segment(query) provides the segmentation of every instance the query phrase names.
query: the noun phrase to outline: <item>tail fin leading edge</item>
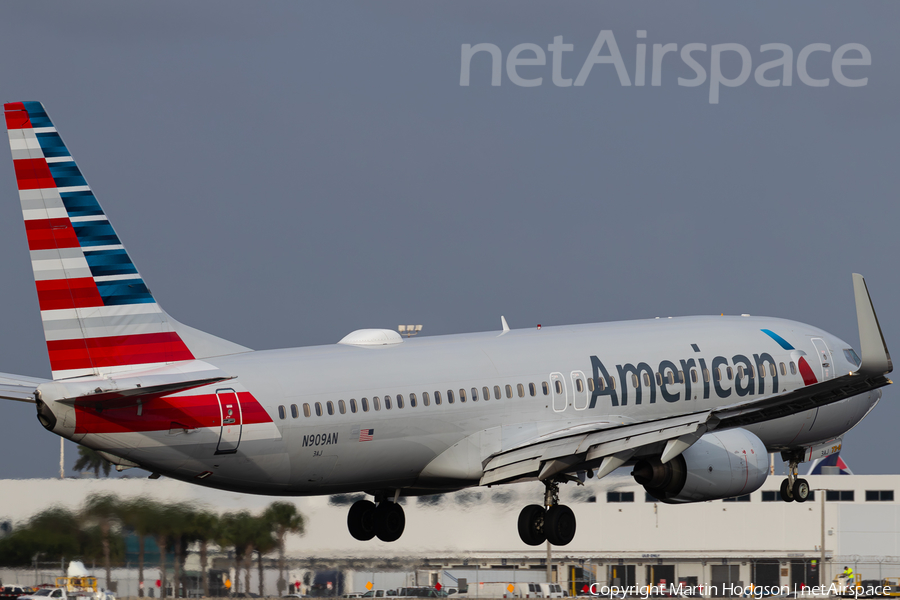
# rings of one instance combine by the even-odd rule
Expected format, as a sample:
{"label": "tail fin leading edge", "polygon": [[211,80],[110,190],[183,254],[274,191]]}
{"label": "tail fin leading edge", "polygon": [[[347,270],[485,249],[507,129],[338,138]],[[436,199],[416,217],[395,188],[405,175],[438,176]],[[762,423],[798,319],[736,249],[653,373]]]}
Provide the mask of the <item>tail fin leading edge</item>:
{"label": "tail fin leading edge", "polygon": [[[53,378],[60,379],[140,369],[202,357],[192,351],[178,333],[180,325],[165,314],[152,296],[40,102],[18,102],[3,105]],[[243,347],[206,335],[205,356],[246,351]],[[221,342],[221,348],[209,349],[209,339]]]}

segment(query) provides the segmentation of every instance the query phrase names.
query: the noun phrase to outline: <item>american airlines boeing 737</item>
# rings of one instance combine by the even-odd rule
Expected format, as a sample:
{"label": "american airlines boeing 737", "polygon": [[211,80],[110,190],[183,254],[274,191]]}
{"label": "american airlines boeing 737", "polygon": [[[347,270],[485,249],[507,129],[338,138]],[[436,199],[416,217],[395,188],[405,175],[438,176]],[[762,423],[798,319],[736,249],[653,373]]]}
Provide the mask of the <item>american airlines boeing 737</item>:
{"label": "american airlines boeing 737", "polygon": [[353,503],[348,515],[349,532],[358,540],[398,540],[406,524],[399,498],[522,481],[543,481],[546,493],[520,512],[517,529],[524,544],[568,544],[577,531],[573,511],[558,501],[559,484],[603,476],[631,464],[633,477],[661,502],[686,503],[737,496],[757,490],[767,478],[769,453],[777,452],[788,465],[780,496],[786,501],[806,501],[810,486],[797,475],[799,463],[839,451],[842,437],[876,405],[893,367],[863,277],[852,275],[861,350],[816,327],[780,318],[705,316],[511,330],[503,318],[500,331],[408,339],[389,329],[356,330],[333,345],[257,352],[178,323],[158,306],[40,102],[17,102],[3,105],[53,379],[2,375],[0,397],[35,403],[39,422],[51,432],[94,449],[121,468],[136,467],[188,482],[238,492],[291,496],[364,492],[374,498]]}

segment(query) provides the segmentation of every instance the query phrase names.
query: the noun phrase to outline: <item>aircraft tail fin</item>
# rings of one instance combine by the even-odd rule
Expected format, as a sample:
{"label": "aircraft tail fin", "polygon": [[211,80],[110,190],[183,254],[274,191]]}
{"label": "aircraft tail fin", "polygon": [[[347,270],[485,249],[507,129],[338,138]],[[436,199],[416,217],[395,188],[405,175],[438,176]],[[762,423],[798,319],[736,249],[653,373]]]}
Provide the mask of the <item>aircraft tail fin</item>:
{"label": "aircraft tail fin", "polygon": [[53,378],[60,379],[148,368],[179,361],[240,352],[249,349],[183,326],[167,316],[151,294],[40,102],[14,102],[3,106]]}

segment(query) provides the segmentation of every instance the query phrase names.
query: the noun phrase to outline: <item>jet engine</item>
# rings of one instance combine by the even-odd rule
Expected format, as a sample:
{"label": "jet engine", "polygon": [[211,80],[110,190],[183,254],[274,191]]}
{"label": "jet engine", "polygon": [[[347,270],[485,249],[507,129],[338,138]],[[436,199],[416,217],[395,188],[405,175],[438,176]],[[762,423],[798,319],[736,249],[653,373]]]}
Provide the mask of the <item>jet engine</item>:
{"label": "jet engine", "polygon": [[635,466],[632,474],[651,496],[665,503],[686,503],[726,498],[750,493],[762,487],[768,474],[768,453],[762,441],[754,434],[744,429],[739,428],[705,434],[679,456],[663,464],[658,456],[640,460]]}

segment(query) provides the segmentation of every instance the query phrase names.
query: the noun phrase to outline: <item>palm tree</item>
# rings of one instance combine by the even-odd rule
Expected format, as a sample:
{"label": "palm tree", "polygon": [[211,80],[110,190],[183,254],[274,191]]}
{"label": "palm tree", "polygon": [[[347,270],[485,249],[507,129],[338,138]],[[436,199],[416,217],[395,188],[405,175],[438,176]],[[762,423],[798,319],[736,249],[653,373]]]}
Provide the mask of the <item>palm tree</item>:
{"label": "palm tree", "polygon": [[[231,588],[232,594],[240,592],[240,572],[243,565],[245,556],[252,551],[254,538],[254,517],[247,511],[240,511],[236,513],[227,513],[221,517],[221,525],[217,541],[221,547],[234,547],[234,558],[235,580]],[[245,592],[250,591],[246,589],[249,585],[249,572],[246,578]]]}
{"label": "palm tree", "polygon": [[203,595],[209,597],[208,564],[208,542],[218,538],[218,531],[220,526],[219,517],[214,513],[204,510],[191,510],[188,515],[188,521],[186,531],[186,537],[191,541],[199,542],[200,565],[201,563]]}
{"label": "palm tree", "polygon": [[264,515],[254,519],[254,525],[253,548],[257,553],[258,581],[258,593],[260,597],[265,597],[264,588],[264,578],[262,558],[264,554],[267,554],[279,546],[273,535],[272,528],[270,523]]}
{"label": "palm tree", "polygon": [[156,502],[143,498],[135,498],[123,504],[120,517],[124,525],[131,528],[134,532],[138,539],[138,579],[141,584],[138,591],[139,597],[144,597],[144,573],[145,551],[145,538],[155,531],[154,524],[160,521],[161,506]]}
{"label": "palm tree", "polygon": [[305,524],[303,516],[297,509],[295,504],[282,501],[275,501],[265,510],[264,517],[274,531],[279,552],[279,576],[277,584],[278,596],[283,595],[287,588],[285,577],[285,537],[288,532],[300,535],[305,534]]}
{"label": "palm tree", "polygon": [[110,589],[111,575],[110,544],[110,533],[113,522],[117,519],[120,512],[120,504],[117,498],[108,494],[94,494],[87,499],[82,515],[89,520],[97,520],[101,533],[101,539],[106,580],[106,588]]}
{"label": "palm tree", "polygon": [[93,450],[85,446],[79,445],[78,449],[79,453],[79,457],[74,466],[74,471],[81,472],[88,470],[93,470],[96,478],[99,478],[99,473],[102,468],[105,476],[109,476],[112,464],[106,459]]}

